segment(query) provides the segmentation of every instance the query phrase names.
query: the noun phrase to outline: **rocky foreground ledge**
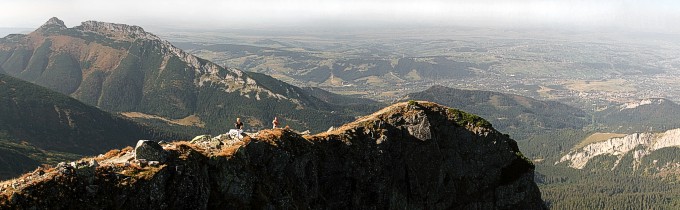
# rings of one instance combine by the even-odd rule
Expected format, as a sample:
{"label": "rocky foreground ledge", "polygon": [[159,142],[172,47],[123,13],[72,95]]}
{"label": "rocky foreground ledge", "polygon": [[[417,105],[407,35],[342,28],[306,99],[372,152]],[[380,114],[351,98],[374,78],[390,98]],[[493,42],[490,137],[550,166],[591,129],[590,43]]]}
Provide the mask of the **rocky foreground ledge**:
{"label": "rocky foreground ledge", "polygon": [[476,116],[428,102],[397,103],[374,114],[321,134],[304,136],[287,129],[262,130],[256,136],[237,139],[208,138],[204,140],[171,142],[140,141],[135,149],[130,147],[68,164],[64,163],[54,167],[45,166],[16,179],[0,183],[0,209],[251,209],[385,209],[389,208],[410,209],[545,209],[538,188],[533,181],[534,167],[519,151],[515,141],[493,129],[488,122]]}

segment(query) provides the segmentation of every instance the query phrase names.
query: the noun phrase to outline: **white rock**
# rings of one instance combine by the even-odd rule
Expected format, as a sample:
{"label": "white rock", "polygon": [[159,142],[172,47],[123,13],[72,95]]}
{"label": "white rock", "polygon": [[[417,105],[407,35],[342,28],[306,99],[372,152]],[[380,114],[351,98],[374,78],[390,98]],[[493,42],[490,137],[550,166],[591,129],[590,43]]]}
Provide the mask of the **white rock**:
{"label": "white rock", "polygon": [[[654,151],[664,148],[673,147],[680,147],[680,129],[674,129],[661,133],[637,133],[618,138],[612,138],[605,141],[590,144],[580,149],[570,151],[567,155],[564,156],[554,164],[558,164],[564,162],[568,162],[570,167],[578,169],[583,169],[592,158],[601,155],[611,155],[619,157],[615,164],[614,168],[618,166],[619,161],[627,154],[632,152],[636,164],[639,164],[642,158],[650,154]],[[637,146],[638,150],[634,150]]]}

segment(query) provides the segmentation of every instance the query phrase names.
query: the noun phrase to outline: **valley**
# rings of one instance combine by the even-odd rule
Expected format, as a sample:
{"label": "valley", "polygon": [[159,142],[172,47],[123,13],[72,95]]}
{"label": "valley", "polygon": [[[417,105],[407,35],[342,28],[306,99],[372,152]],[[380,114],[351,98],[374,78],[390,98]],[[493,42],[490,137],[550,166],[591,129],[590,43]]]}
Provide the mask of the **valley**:
{"label": "valley", "polygon": [[266,30],[258,31],[216,31],[212,33],[195,33],[169,30],[159,33],[181,48],[219,64],[265,73],[295,85],[320,87],[337,93],[350,94],[386,102],[392,102],[411,92],[423,91],[433,85],[441,85],[455,88],[485,90],[518,94],[544,100],[556,100],[591,111],[602,109],[614,103],[621,103],[644,98],[665,98],[676,101],[680,100],[680,93],[677,82],[680,63],[675,54],[680,47],[671,37],[661,34],[639,34],[590,31],[581,32],[563,31],[523,30],[509,31],[474,28],[460,28],[452,29],[426,28],[421,30],[367,30],[359,32],[302,30],[294,35],[287,31]]}

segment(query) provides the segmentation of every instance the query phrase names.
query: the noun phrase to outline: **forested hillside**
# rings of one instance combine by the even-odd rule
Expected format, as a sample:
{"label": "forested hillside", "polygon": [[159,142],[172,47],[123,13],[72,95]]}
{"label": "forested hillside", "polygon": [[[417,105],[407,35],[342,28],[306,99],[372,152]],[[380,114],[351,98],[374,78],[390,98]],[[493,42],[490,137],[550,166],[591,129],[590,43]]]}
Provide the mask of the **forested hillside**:
{"label": "forested hillside", "polygon": [[631,152],[625,155],[621,161],[617,162],[617,157],[606,155],[597,156],[593,159],[582,169],[575,169],[570,167],[565,163],[556,164],[562,155],[566,154],[584,141],[590,141],[595,131],[575,130],[562,130],[533,136],[525,141],[519,141],[518,145],[527,156],[533,159],[537,167],[536,181],[542,193],[542,197],[550,209],[680,209],[680,187],[678,183],[680,171],[677,166],[680,162],[678,156],[680,149],[674,147],[661,149],[647,155],[639,161],[634,160],[635,153]]}

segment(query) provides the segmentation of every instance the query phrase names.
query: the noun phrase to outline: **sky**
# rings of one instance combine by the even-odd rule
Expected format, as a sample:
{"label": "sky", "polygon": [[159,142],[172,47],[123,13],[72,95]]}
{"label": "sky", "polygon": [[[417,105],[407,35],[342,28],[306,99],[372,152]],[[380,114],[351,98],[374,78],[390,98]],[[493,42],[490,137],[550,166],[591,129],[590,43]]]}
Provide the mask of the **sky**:
{"label": "sky", "polygon": [[304,26],[336,26],[340,27],[367,26],[465,26],[492,27],[556,27],[592,29],[609,28],[651,32],[680,34],[680,1],[670,0],[476,0],[424,0],[418,1],[394,0],[199,0],[0,0],[0,27],[36,28],[51,17],[59,17],[70,27],[78,25],[82,22],[88,20],[122,23],[147,27],[216,28],[249,28]]}

